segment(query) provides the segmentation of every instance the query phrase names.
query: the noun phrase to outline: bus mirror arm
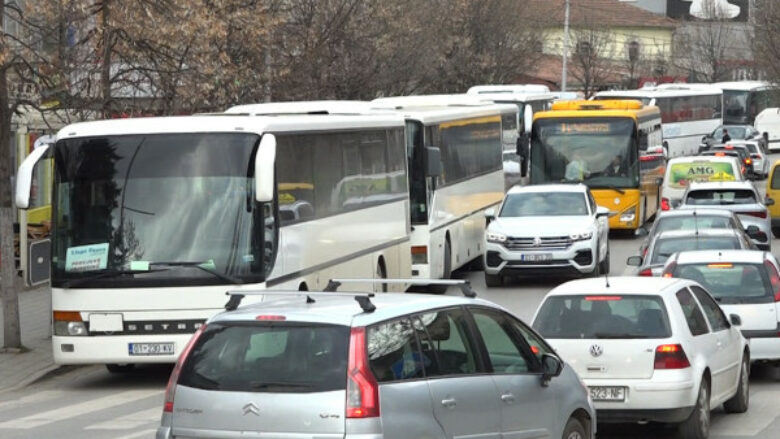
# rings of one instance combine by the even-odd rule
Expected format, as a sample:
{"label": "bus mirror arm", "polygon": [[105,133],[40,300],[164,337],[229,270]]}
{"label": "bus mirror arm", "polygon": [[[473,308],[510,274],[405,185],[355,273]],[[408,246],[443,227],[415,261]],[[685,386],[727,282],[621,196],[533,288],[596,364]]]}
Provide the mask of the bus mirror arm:
{"label": "bus mirror arm", "polygon": [[268,133],[263,135],[257,150],[255,158],[255,199],[259,202],[269,202],[273,200],[274,196],[274,180],[275,182],[274,170],[276,147],[276,139],[274,135]]}
{"label": "bus mirror arm", "polygon": [[33,150],[22,163],[19,168],[17,173],[16,184],[15,203],[18,209],[28,209],[30,204],[30,196],[32,184],[33,173],[36,165],[40,159],[44,157],[50,146],[44,145]]}

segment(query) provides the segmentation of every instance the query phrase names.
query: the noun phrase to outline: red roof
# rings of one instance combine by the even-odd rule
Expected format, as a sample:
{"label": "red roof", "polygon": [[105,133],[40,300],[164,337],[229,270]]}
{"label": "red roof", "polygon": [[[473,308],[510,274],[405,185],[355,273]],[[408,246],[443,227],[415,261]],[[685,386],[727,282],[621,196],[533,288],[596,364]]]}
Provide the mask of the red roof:
{"label": "red roof", "polygon": [[[574,26],[591,25],[614,27],[674,28],[678,25],[677,21],[663,15],[653,13],[633,5],[615,0],[570,0],[570,25]],[[527,0],[528,8],[541,12],[553,22],[560,25],[564,23],[565,0]]]}

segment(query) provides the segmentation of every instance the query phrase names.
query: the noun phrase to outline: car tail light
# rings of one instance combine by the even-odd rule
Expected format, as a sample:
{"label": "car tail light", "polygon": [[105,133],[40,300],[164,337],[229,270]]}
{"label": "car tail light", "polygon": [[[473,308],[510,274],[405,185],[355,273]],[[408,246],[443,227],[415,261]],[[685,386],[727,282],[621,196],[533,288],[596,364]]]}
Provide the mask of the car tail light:
{"label": "car tail light", "polygon": [[412,264],[428,264],[427,246],[412,246],[411,248]]}
{"label": "car tail light", "polygon": [[204,324],[195,332],[181,353],[171,373],[166,387],[163,412],[173,413],[173,410],[175,392],[181,370],[194,345],[207,326]]}
{"label": "car tail light", "polygon": [[662,211],[666,211],[670,210],[671,206],[670,205],[669,199],[665,198],[662,198],[661,203],[661,209]]}
{"label": "car tail light", "polygon": [[652,269],[648,268],[643,270],[638,273],[639,276],[650,277],[652,277],[653,276]]}
{"label": "car tail light", "polygon": [[286,320],[286,316],[280,315],[268,315],[262,314],[264,315],[260,315],[256,316],[256,320],[261,321],[284,321]]}
{"label": "car tail light", "polygon": [[745,158],[744,162],[745,162],[746,165],[748,165],[752,164],[752,160],[749,158]]}
{"label": "car tail light", "polygon": [[751,154],[751,157],[754,159],[759,159],[762,157],[758,154]]}
{"label": "car tail light", "polygon": [[713,155],[718,157],[722,157],[726,156],[726,154],[722,152],[717,152]]}
{"label": "car tail light", "polygon": [[681,369],[690,367],[689,361],[681,345],[679,344],[666,344],[657,346],[655,353],[654,368],[657,369]]}
{"label": "car tail light", "polygon": [[351,330],[347,375],[347,391],[346,418],[366,418],[379,416],[379,405],[378,384],[369,368],[366,344],[366,330],[362,327],[356,327]]}
{"label": "car tail light", "polygon": [[772,263],[768,261],[764,261],[764,265],[769,275],[771,285],[774,296],[774,302],[780,302],[780,275],[777,271],[775,267]]}
{"label": "car tail light", "polygon": [[725,144],[724,149],[731,150],[735,149],[733,145],[726,145]]}
{"label": "car tail light", "polygon": [[752,216],[760,218],[766,218],[767,216],[767,212],[765,211],[751,211],[749,212],[739,212],[739,214]]}
{"label": "car tail light", "polygon": [[622,300],[622,296],[607,296],[604,295],[600,296],[586,296],[585,299],[587,301],[617,301]]}
{"label": "car tail light", "polygon": [[662,277],[666,278],[670,278],[673,277],[673,274],[677,264],[674,260],[668,264],[664,270]]}

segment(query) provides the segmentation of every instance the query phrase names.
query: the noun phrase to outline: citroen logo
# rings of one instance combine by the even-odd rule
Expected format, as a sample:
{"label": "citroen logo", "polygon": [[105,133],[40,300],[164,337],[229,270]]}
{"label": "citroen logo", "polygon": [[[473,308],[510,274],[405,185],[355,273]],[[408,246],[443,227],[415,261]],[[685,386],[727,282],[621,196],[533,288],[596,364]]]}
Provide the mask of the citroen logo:
{"label": "citroen logo", "polygon": [[259,416],[260,412],[260,409],[255,404],[250,402],[244,406],[243,407],[243,414],[244,416],[250,413],[256,415],[254,416]]}
{"label": "citroen logo", "polygon": [[540,247],[542,242],[542,239],[539,237],[535,237],[533,241],[533,246],[536,247]]}
{"label": "citroen logo", "polygon": [[602,355],[603,353],[603,348],[601,345],[597,344],[592,344],[589,350],[590,354],[594,357],[598,357]]}

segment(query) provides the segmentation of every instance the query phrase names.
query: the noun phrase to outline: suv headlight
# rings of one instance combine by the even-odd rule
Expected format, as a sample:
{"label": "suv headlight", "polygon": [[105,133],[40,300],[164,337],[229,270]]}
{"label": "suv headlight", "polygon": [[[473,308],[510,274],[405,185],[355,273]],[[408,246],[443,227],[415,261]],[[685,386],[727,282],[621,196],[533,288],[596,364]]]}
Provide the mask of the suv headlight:
{"label": "suv headlight", "polygon": [[585,232],[569,234],[570,239],[574,241],[580,241],[587,240],[591,239],[593,235],[593,231],[583,231]]}
{"label": "suv headlight", "polygon": [[487,231],[486,238],[488,242],[495,243],[502,243],[506,241],[507,237],[506,235],[500,233]]}

